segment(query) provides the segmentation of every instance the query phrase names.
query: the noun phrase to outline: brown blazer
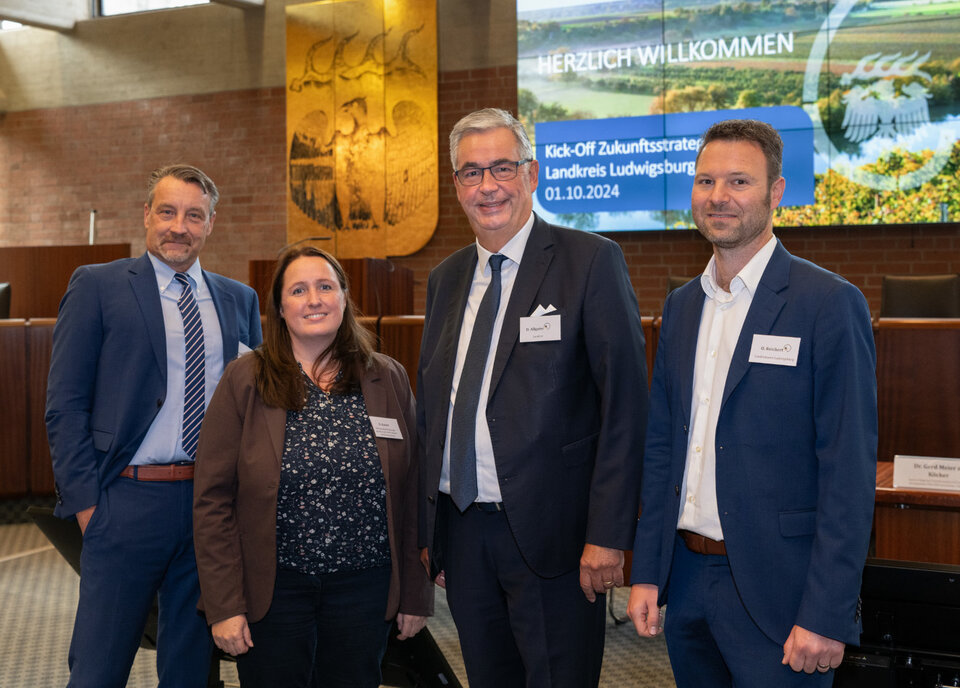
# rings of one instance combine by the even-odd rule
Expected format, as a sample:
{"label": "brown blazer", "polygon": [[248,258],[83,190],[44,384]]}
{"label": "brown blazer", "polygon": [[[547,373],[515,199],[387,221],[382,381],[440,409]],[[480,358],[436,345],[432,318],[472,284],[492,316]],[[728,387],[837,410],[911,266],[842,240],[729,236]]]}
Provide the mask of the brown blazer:
{"label": "brown blazer", "polygon": [[[271,603],[276,572],[276,510],[287,410],[265,405],[257,393],[254,380],[255,356],[247,354],[228,365],[205,414],[197,453],[194,501],[194,538],[201,590],[200,606],[210,624],[244,613],[250,623],[263,619]],[[375,438],[386,483],[386,502],[392,573],[385,614],[389,621],[399,612],[424,616],[433,614],[433,586],[417,556],[417,442],[414,399],[405,370],[394,359],[377,353],[360,385],[369,415],[396,419],[404,439]]]}

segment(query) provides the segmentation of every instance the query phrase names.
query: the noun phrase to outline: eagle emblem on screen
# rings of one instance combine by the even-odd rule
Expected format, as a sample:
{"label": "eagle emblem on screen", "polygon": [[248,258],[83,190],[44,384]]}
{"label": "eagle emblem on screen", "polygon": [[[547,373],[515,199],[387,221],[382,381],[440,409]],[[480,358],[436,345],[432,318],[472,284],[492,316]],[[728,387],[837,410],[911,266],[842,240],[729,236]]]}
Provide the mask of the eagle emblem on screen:
{"label": "eagle emblem on screen", "polygon": [[[911,55],[873,53],[862,58],[852,72],[844,73],[840,78],[841,85],[851,87],[842,97],[845,109],[842,127],[846,139],[856,144],[876,136],[893,138],[898,135],[907,135],[930,121],[927,101],[932,97],[926,85],[932,81],[931,76],[919,68],[930,58],[931,52],[919,56],[915,50]],[[901,85],[897,88],[897,79]]]}

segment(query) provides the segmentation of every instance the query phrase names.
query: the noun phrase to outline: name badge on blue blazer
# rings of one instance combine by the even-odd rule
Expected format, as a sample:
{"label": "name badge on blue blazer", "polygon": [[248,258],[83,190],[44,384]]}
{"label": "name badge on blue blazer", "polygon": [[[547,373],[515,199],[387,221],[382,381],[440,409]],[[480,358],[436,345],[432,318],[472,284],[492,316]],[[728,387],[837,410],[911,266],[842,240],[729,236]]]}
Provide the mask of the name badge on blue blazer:
{"label": "name badge on blue blazer", "polygon": [[762,363],[776,365],[796,367],[798,359],[801,338],[781,336],[754,334],[749,359],[749,363]]}

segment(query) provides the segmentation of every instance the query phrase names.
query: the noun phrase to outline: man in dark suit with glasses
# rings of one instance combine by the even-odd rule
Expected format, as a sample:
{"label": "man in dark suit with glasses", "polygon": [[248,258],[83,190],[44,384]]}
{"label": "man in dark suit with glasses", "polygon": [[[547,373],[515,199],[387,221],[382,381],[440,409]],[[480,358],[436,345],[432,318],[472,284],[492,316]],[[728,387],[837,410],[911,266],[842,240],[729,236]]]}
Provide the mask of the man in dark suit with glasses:
{"label": "man in dark suit with glasses", "polygon": [[430,275],[418,379],[418,423],[422,449],[421,538],[457,625],[469,682],[475,688],[513,686],[594,686],[598,683],[603,651],[606,591],[622,584],[623,549],[630,546],[636,518],[647,392],[644,345],[637,303],[619,245],[598,236],[549,224],[531,212],[539,169],[523,125],[503,110],[485,109],[466,116],[452,129],[450,144],[457,194],[477,241],[444,260]]}

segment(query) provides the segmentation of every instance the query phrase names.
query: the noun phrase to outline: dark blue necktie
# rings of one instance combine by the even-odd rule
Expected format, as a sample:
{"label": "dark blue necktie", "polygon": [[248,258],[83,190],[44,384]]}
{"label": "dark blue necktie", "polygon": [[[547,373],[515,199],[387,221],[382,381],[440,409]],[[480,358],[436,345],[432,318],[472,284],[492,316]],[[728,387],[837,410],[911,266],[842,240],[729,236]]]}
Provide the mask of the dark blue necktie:
{"label": "dark blue necktie", "polygon": [[204,341],[202,323],[198,306],[188,279],[183,273],[176,273],[175,278],[182,286],[182,292],[178,304],[183,321],[185,349],[185,375],[182,432],[182,448],[189,458],[194,460],[205,406],[205,388]]}
{"label": "dark blue necktie", "polygon": [[501,265],[506,256],[495,254],[490,256],[491,281],[479,305],[457,389],[452,419],[450,457],[450,481],[451,497],[458,508],[463,512],[474,502],[478,494],[477,481],[475,433],[481,388],[494,325],[499,308],[501,293]]}

